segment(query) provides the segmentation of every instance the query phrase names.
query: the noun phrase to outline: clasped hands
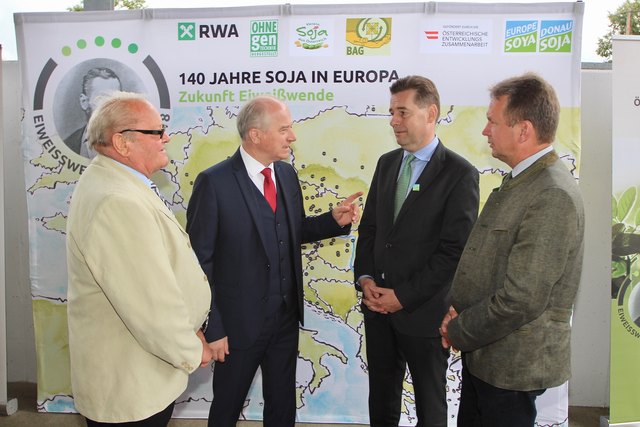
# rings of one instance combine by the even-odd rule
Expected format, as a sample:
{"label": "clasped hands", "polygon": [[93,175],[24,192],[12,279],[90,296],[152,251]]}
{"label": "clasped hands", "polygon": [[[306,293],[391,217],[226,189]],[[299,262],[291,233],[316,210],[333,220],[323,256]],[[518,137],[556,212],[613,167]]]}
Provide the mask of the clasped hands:
{"label": "clasped hands", "polygon": [[382,314],[390,314],[403,309],[402,305],[396,296],[393,289],[379,287],[373,279],[369,277],[359,279],[360,286],[363,291],[363,302],[369,310]]}
{"label": "clasped hands", "polygon": [[[369,277],[359,279],[360,286],[363,291],[363,302],[369,310],[383,314],[391,314],[404,308],[397,298],[393,289],[384,288],[378,287],[375,281]],[[448,331],[448,326],[451,320],[459,315],[453,306],[451,306],[442,321],[439,331],[441,335],[441,341],[443,348],[457,351],[452,345],[449,340]]]}

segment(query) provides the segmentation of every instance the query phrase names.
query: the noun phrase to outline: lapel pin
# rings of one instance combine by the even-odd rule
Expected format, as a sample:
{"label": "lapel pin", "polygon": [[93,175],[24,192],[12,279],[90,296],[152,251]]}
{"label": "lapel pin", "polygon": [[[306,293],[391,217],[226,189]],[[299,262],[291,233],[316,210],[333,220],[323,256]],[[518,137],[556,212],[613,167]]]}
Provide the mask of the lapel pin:
{"label": "lapel pin", "polygon": [[415,192],[419,192],[420,190],[420,184],[414,184],[411,191]]}

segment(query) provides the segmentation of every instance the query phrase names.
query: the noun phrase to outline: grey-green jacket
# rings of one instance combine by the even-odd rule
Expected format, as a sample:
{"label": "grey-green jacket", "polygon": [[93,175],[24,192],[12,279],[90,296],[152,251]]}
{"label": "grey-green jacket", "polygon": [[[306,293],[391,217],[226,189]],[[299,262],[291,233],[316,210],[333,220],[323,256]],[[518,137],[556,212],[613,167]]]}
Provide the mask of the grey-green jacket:
{"label": "grey-green jacket", "polygon": [[570,318],[580,279],[583,255],[584,214],[582,198],[575,180],[555,152],[550,152],[490,195],[471,233],[458,266],[451,290],[452,304],[460,315],[449,323],[449,337],[453,346],[464,352],[469,371],[481,380],[500,388],[525,391],[548,388],[564,383],[570,377]]}

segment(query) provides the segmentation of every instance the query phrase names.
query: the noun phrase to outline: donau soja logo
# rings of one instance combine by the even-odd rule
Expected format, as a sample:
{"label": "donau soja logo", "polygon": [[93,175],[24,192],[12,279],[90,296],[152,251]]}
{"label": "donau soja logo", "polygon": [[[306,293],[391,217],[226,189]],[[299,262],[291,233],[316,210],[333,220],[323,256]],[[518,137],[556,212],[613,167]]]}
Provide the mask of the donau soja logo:
{"label": "donau soja logo", "polygon": [[543,53],[568,53],[572,52],[572,46],[573,20],[528,20],[524,21],[507,21],[505,27],[505,34],[504,53],[536,52]]}

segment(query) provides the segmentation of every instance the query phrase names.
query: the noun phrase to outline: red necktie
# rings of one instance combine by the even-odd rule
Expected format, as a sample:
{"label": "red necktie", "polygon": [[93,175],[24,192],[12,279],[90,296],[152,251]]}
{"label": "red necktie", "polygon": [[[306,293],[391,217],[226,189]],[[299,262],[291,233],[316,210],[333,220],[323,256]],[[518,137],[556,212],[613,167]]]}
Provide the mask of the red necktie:
{"label": "red necktie", "polygon": [[271,177],[271,168],[266,168],[260,172],[264,175],[264,196],[274,212],[276,211],[276,192],[274,183]]}

